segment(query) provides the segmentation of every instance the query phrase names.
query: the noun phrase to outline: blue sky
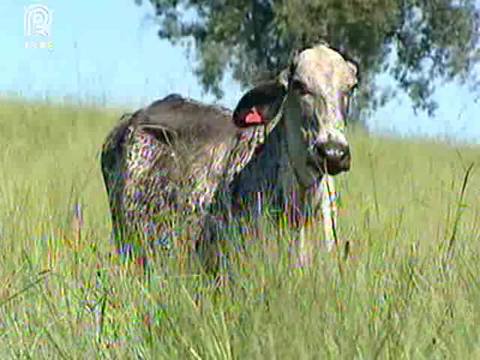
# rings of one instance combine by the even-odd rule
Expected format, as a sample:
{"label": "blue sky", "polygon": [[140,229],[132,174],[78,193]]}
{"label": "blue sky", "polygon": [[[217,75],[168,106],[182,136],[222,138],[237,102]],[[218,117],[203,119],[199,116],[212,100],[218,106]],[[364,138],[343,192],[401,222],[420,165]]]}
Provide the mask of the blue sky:
{"label": "blue sky", "polygon": [[[150,5],[136,6],[133,0],[89,0],[77,1],[55,0],[32,1],[16,0],[1,0],[0,5],[0,42],[2,53],[0,60],[0,94],[15,94],[30,98],[53,98],[95,99],[103,103],[131,108],[137,107],[164,96],[171,92],[176,92],[209,102],[214,101],[213,97],[203,94],[192,71],[194,59],[188,60],[183,49],[172,47],[168,42],[159,40],[156,34],[156,26],[149,17],[152,13]],[[441,104],[434,119],[430,119],[424,114],[415,115],[406,96],[398,96],[369,119],[367,123],[370,129],[377,132],[449,138],[480,143],[480,102],[475,102],[474,97],[466,88],[453,84],[438,87],[435,97]],[[26,39],[24,31],[24,8],[32,4],[43,4],[53,11],[53,20],[49,40],[53,42],[53,49],[27,49],[24,44],[28,40],[43,40],[35,38]],[[224,81],[225,97],[219,102],[231,108],[241,96],[241,90],[230,78]]]}

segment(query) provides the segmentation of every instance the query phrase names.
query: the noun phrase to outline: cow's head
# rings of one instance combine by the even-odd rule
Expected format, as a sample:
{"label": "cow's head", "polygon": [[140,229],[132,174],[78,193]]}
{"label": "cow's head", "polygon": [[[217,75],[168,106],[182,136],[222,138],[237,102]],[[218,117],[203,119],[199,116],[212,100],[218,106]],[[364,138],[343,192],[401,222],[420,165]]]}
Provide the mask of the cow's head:
{"label": "cow's head", "polygon": [[244,95],[234,111],[234,123],[240,127],[256,126],[267,123],[275,117],[278,113],[282,111],[282,121],[286,131],[288,153],[292,164],[300,181],[306,185],[310,185],[323,174],[327,172],[333,175],[349,170],[351,161],[350,150],[345,134],[345,126],[351,92],[357,83],[357,66],[326,45],[322,44],[299,52],[294,57],[289,68],[283,72],[276,81],[258,86]]}

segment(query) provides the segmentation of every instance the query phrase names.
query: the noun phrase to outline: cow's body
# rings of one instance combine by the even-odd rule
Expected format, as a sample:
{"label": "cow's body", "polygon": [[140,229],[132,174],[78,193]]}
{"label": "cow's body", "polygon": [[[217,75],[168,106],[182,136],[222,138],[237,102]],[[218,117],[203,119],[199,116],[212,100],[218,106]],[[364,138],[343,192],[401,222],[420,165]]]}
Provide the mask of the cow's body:
{"label": "cow's body", "polygon": [[317,213],[323,215],[326,240],[330,249],[335,239],[335,207],[333,181],[327,174],[337,174],[350,168],[350,151],[343,131],[350,93],[356,83],[356,66],[325,44],[303,51],[295,57],[287,73],[282,73],[278,79],[254,88],[242,97],[233,113],[220,107],[208,106],[173,94],[123,119],[108,137],[102,152],[102,170],[109,198],[115,237],[120,248],[126,241],[138,240],[139,247],[146,242],[164,244],[174,238],[176,222],[174,215],[180,215],[182,222],[190,222],[191,237],[214,257],[218,252],[218,233],[244,215],[258,216],[266,205],[272,213],[286,215],[291,225],[302,229],[308,219],[318,220]]}
{"label": "cow's body", "polygon": [[[292,222],[299,222],[293,211],[301,210],[303,193],[299,187],[287,156],[283,126],[274,127],[269,136],[265,136],[268,129],[264,127],[238,129],[232,125],[232,113],[225,109],[206,105],[175,95],[170,95],[144,109],[122,119],[117,127],[109,134],[102,151],[102,171],[108,192],[115,238],[120,247],[137,235],[141,234],[144,241],[166,245],[172,237],[174,229],[167,219],[174,213],[187,217],[194,222],[193,227],[199,233],[191,235],[196,238],[201,232],[207,212],[222,213],[222,218],[227,221],[229,217],[244,214],[252,208],[256,211],[268,203],[269,207],[292,215]],[[309,190],[308,198],[313,206],[322,204],[324,218],[329,224],[325,231],[331,245],[333,239],[334,205],[327,194],[327,187],[319,184]],[[172,130],[177,131],[176,138],[168,138]],[[200,123],[198,114],[209,113],[203,119]],[[330,178],[330,188],[334,184]],[[198,128],[203,129],[199,136]]]}

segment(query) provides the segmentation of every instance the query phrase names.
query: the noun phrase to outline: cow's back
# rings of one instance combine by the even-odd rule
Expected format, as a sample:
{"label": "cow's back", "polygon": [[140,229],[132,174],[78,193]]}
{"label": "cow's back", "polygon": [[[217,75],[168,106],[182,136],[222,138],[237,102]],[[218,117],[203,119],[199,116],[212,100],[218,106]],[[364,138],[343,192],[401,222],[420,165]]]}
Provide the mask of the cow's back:
{"label": "cow's back", "polygon": [[184,98],[178,94],[173,94],[153,103],[146,108],[138,112],[132,122],[140,128],[154,129],[158,126],[174,132],[177,139],[188,143],[192,142],[203,145],[221,142],[230,137],[234,136],[236,129],[231,120],[231,114],[230,110],[218,106],[208,105],[189,99]]}

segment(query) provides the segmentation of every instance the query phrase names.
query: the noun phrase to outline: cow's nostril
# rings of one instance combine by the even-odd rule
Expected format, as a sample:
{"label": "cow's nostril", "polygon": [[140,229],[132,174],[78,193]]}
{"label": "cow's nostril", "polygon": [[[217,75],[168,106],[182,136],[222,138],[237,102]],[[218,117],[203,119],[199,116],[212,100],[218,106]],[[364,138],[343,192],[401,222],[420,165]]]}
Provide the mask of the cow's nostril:
{"label": "cow's nostril", "polygon": [[341,144],[329,142],[325,143],[319,144],[316,147],[316,151],[320,161],[323,165],[321,166],[326,166],[326,170],[331,174],[337,174],[343,171],[348,171],[350,167],[350,150],[348,145]]}
{"label": "cow's nostril", "polygon": [[348,146],[347,146],[342,149],[341,158],[342,160],[347,158],[350,157],[350,150]]}
{"label": "cow's nostril", "polygon": [[326,159],[333,160],[339,160],[344,158],[349,155],[349,151],[348,146],[345,146],[333,144],[321,144],[317,145],[316,150],[319,156]]}
{"label": "cow's nostril", "polygon": [[343,149],[337,148],[329,148],[325,150],[325,154],[327,158],[334,159],[340,159],[344,157],[346,153],[347,152]]}

